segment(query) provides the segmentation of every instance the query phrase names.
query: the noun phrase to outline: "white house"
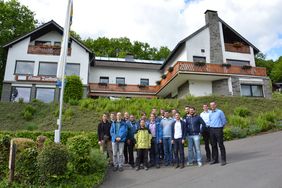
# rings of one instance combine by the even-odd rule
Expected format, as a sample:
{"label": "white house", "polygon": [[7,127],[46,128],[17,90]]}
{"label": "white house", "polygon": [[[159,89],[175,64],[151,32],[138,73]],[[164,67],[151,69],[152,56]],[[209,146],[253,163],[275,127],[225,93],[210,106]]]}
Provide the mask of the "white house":
{"label": "white house", "polygon": [[[196,96],[219,95],[261,97],[271,98],[271,83],[266,74],[266,68],[256,67],[254,55],[259,52],[257,48],[222,20],[218,16],[216,11],[207,10],[205,13],[206,25],[179,42],[165,61],[138,60],[130,56],[123,58],[94,57],[90,50],[74,38],[70,39],[69,53],[66,70],[67,75],[76,74],[80,76],[85,87],[84,96],[95,97],[145,97],[180,98],[190,95]],[[56,73],[62,35],[62,28],[52,20],[26,35],[4,46],[8,49],[8,55],[2,94],[2,101],[17,100],[22,97],[25,101],[35,98],[48,102],[58,99],[59,89],[56,85]]]}

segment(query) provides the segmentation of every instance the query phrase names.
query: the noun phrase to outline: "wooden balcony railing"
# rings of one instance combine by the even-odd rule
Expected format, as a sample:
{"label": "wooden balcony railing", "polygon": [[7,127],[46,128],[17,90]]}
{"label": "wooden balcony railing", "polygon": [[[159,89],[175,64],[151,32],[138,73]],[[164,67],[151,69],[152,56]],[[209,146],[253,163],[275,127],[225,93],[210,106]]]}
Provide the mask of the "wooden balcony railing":
{"label": "wooden balcony railing", "polygon": [[118,92],[142,94],[155,94],[159,87],[160,86],[149,86],[131,85],[125,85],[121,86],[117,84],[103,84],[95,83],[91,83],[89,84],[90,90],[90,92],[101,92],[105,91],[106,92],[110,92],[114,93]]}
{"label": "wooden balcony railing", "polygon": [[225,43],[225,51],[231,52],[242,53],[250,54],[250,47],[239,43],[240,44],[237,44]]}
{"label": "wooden balcony railing", "polygon": [[[49,55],[60,55],[61,47],[59,46],[42,46],[44,45],[40,46],[30,45],[28,47],[28,52],[26,53],[30,54],[34,54]],[[72,55],[71,54],[71,48],[68,48],[68,56]]]}
{"label": "wooden balcony railing", "polygon": [[177,62],[174,66],[172,72],[167,72],[166,77],[166,78],[161,80],[160,87],[161,88],[165,86],[177,73],[182,72],[200,74],[223,75],[241,75],[262,76],[267,76],[266,72],[266,68],[258,67],[254,67],[244,68],[243,66],[239,66],[231,65],[230,67],[224,66],[221,65],[223,64],[213,64],[207,63],[203,66],[195,65],[195,63],[191,62]]}

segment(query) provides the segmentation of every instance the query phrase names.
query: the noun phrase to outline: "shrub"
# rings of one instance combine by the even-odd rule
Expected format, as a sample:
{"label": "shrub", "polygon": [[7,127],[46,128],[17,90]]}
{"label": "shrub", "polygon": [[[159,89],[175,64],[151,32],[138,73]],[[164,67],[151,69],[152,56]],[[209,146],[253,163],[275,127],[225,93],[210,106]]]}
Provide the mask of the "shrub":
{"label": "shrub", "polygon": [[254,135],[260,133],[262,131],[260,126],[259,126],[255,124],[251,124],[249,127],[248,132],[249,135]]}
{"label": "shrub", "polygon": [[161,77],[162,79],[166,79],[167,75],[165,74],[164,73]]}
{"label": "shrub", "polygon": [[38,164],[39,173],[41,177],[40,176],[40,180],[43,184],[45,180],[49,181],[52,180],[52,177],[60,176],[64,176],[66,174],[67,170],[68,156],[68,152],[66,146],[59,144],[54,143],[49,145],[44,146],[42,150],[39,154],[37,158]]}
{"label": "shrub", "polygon": [[73,100],[80,100],[82,98],[83,94],[83,85],[81,81],[79,76],[75,75],[70,75],[72,76],[67,76],[66,79],[67,80],[65,86],[64,97],[64,101],[67,102],[72,99]]}
{"label": "shrub", "polygon": [[249,129],[243,129],[239,127],[231,127],[230,131],[231,131],[232,138],[245,138],[247,136],[248,130]]}
{"label": "shrub", "polygon": [[90,154],[90,160],[93,167],[93,171],[97,171],[101,172],[105,171],[108,164],[107,159],[105,155],[101,153],[99,149],[91,149]]}
{"label": "shrub", "polygon": [[73,110],[71,109],[73,108],[69,108],[65,110],[64,115],[64,119],[66,120],[70,120],[74,114]]}
{"label": "shrub", "polygon": [[229,125],[241,128],[248,128],[248,127],[250,124],[250,120],[248,118],[244,118],[236,115],[232,115],[228,117],[228,123]]}
{"label": "shrub", "polygon": [[1,177],[5,176],[6,172],[7,174],[8,167],[9,153],[10,143],[11,137],[8,135],[0,135],[0,180],[1,182]]}
{"label": "shrub", "polygon": [[17,149],[17,155],[21,153],[27,148],[35,147],[36,146],[35,142],[31,139],[27,138],[13,138],[11,141],[12,143],[16,145]]}
{"label": "shrub", "polygon": [[79,104],[79,100],[75,99],[70,99],[68,102],[69,104],[73,106],[77,106]]}
{"label": "shrub", "polygon": [[236,107],[234,110],[234,115],[236,115],[242,117],[246,117],[250,115],[251,113],[247,108],[243,107]]}
{"label": "shrub", "polygon": [[88,98],[80,100],[80,108],[83,109],[94,109],[95,105],[95,100],[91,99],[92,98]]}
{"label": "shrub", "polygon": [[224,131],[224,140],[227,141],[234,139],[233,138],[233,136],[231,132],[231,127],[230,126],[226,126],[223,131]]}
{"label": "shrub", "polygon": [[29,105],[27,105],[24,109],[21,114],[22,114],[23,118],[28,121],[30,121],[33,117],[34,113],[35,115],[36,110],[33,106]]}
{"label": "shrub", "polygon": [[93,173],[95,169],[94,170],[93,165],[91,161],[90,154],[91,147],[91,143],[87,137],[82,135],[79,135],[68,139],[67,144],[70,154],[70,161],[75,172],[81,174],[89,174]]}
{"label": "shrub", "polygon": [[28,123],[26,126],[26,130],[31,131],[37,130],[38,128],[38,126],[34,123],[30,122],[32,123]]}
{"label": "shrub", "polygon": [[260,115],[256,120],[256,124],[261,131],[267,131],[271,129],[272,127],[272,126],[271,122],[267,121],[267,120],[264,116]]}
{"label": "shrub", "polygon": [[37,164],[37,155],[38,155],[37,151],[35,147],[30,147],[32,148],[27,148],[22,151],[17,157],[15,173],[15,180],[18,182],[25,184],[32,184],[36,183],[38,179]]}

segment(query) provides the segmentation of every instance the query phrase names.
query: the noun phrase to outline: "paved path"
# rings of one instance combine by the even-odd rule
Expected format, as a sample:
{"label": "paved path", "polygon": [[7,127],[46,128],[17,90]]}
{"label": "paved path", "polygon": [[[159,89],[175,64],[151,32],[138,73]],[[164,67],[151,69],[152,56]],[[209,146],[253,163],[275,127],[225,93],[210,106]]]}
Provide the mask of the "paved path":
{"label": "paved path", "polygon": [[141,170],[137,172],[128,167],[122,172],[111,172],[110,170],[105,182],[100,186],[103,188],[113,188],[117,187],[126,188],[175,188],[192,187],[199,188],[205,187],[212,188],[268,188],[282,188],[282,131],[280,132],[272,133],[229,142],[225,142],[225,145],[227,153],[227,165],[222,167],[218,164],[214,165],[207,164],[201,167],[194,166],[192,167],[186,167],[183,169],[175,169],[171,167],[162,167],[159,169],[151,168],[147,171]]}

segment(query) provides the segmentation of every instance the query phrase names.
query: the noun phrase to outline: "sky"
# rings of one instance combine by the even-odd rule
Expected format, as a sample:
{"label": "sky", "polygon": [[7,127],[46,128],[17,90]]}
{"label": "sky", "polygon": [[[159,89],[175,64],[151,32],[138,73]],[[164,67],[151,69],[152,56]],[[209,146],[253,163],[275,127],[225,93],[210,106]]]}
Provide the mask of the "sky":
{"label": "sky", "polygon": [[[204,12],[208,9],[217,11],[220,18],[267,55],[267,58],[275,60],[282,55],[282,0],[74,0],[74,9],[72,29],[76,32],[84,39],[89,37],[95,39],[99,37],[106,37],[110,38],[123,37],[127,37],[132,41],[137,40],[143,42],[147,42],[153,47],[167,46],[172,50],[178,42],[192,33],[201,27],[205,25],[205,21]],[[63,26],[66,12],[67,0],[18,0],[24,5],[28,6],[35,14],[35,18],[41,23],[45,23],[52,20]]]}

